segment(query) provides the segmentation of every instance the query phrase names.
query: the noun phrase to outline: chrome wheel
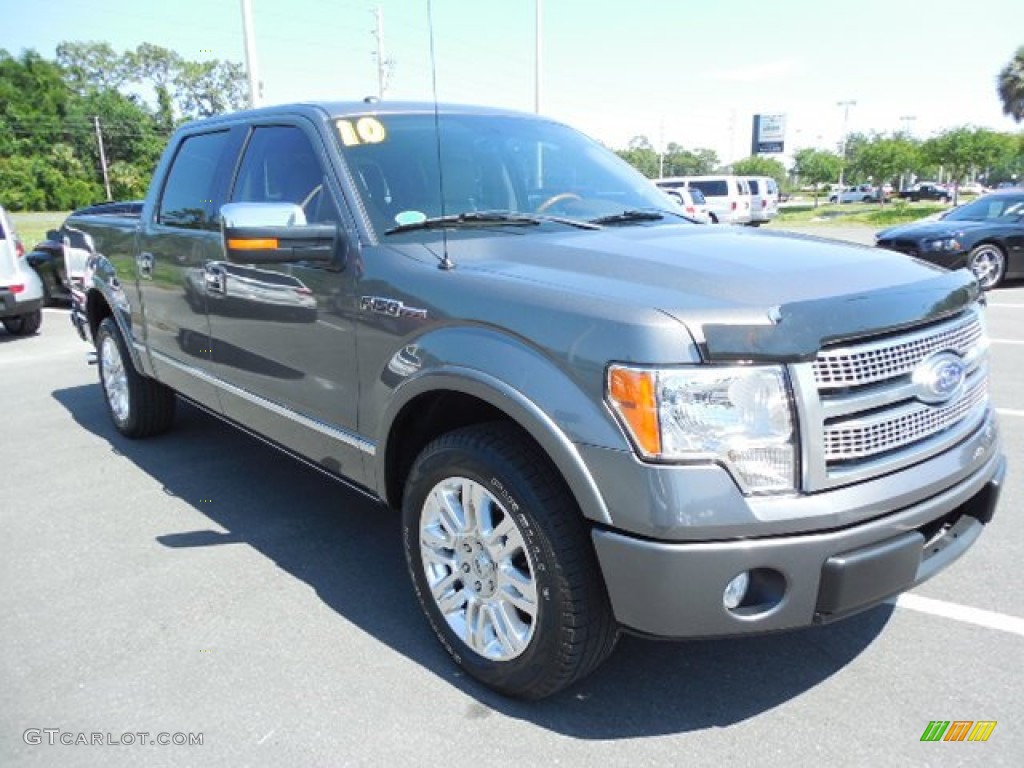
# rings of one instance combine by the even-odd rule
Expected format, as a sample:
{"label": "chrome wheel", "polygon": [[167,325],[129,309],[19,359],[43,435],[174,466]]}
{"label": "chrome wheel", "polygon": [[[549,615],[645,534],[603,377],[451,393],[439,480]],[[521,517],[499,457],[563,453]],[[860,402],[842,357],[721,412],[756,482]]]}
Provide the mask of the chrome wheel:
{"label": "chrome wheel", "polygon": [[116,421],[123,423],[127,421],[130,414],[130,404],[128,380],[123,360],[115,340],[111,335],[105,335],[102,340],[100,350],[100,362],[102,374],[102,384],[112,413]]}
{"label": "chrome wheel", "polygon": [[522,533],[506,507],[480,483],[462,477],[450,477],[435,485],[425,499],[420,516],[420,552],[427,585],[437,607],[454,633],[474,651],[490,661],[506,661],[518,657],[530,644],[537,622],[537,589],[533,564],[525,546]]}
{"label": "chrome wheel", "polygon": [[982,288],[986,290],[993,288],[1001,281],[1005,268],[1005,258],[1003,253],[996,245],[984,244],[972,250],[969,262],[969,266]]}

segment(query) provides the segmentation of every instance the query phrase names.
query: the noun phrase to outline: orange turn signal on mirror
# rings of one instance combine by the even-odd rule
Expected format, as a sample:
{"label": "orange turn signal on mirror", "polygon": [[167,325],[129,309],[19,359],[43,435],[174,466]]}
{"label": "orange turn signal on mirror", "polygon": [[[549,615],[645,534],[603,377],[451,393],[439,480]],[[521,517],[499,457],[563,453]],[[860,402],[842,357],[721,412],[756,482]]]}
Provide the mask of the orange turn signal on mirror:
{"label": "orange turn signal on mirror", "polygon": [[629,431],[633,439],[643,453],[652,456],[661,454],[661,439],[656,394],[656,373],[650,370],[613,366],[608,369],[608,396],[611,405]]}
{"label": "orange turn signal on mirror", "polygon": [[277,238],[261,238],[257,239],[228,239],[228,248],[234,250],[274,250],[278,248],[279,242]]}

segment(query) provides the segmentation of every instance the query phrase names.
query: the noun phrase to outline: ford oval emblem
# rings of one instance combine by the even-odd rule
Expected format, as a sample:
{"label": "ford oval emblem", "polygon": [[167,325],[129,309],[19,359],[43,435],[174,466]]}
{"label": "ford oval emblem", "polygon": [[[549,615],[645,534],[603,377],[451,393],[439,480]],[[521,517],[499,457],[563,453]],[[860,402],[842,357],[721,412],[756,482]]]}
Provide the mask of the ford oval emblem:
{"label": "ford oval emblem", "polygon": [[912,374],[912,381],[916,388],[916,396],[920,401],[931,404],[943,403],[953,398],[963,389],[966,376],[966,368],[961,358],[953,352],[944,351],[931,355],[917,365]]}

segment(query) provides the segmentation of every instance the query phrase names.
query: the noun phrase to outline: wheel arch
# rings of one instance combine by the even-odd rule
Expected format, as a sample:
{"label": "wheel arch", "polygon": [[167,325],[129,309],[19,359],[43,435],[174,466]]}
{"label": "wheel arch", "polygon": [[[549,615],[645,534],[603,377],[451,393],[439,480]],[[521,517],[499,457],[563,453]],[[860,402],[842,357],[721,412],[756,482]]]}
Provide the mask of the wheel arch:
{"label": "wheel arch", "polygon": [[91,287],[86,294],[86,301],[85,312],[91,338],[95,344],[100,324],[107,317],[113,317],[124,340],[133,366],[137,372],[143,375],[150,375],[137,348],[133,342],[130,319],[126,309],[115,311],[116,302],[112,301],[106,292],[97,287]]}
{"label": "wheel arch", "polygon": [[396,392],[385,418],[387,429],[378,451],[377,477],[383,498],[393,508],[400,507],[404,485],[415,458],[430,441],[446,432],[473,424],[495,421],[504,421],[515,425],[551,463],[565,483],[584,516],[601,523],[610,524],[611,519],[602,494],[571,439],[543,408],[501,379],[482,371],[454,366],[450,366],[420,376],[408,382]]}

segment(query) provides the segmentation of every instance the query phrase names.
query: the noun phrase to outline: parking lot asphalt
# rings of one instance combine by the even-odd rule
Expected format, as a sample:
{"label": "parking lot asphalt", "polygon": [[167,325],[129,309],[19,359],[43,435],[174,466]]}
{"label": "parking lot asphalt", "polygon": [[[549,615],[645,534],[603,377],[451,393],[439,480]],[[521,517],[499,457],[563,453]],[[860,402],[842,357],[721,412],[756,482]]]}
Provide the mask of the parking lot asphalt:
{"label": "parking lot asphalt", "polygon": [[[182,406],[173,432],[149,441],[126,441],[110,425],[93,369],[63,310],[47,310],[40,335],[22,339],[0,334],[0,403],[6,448],[0,488],[0,766],[595,765],[611,766],[744,765],[1020,765],[1024,749],[1024,608],[1019,569],[1024,549],[1021,466],[1024,442],[1024,285],[1013,285],[990,293],[989,325],[994,368],[992,390],[1011,467],[997,515],[977,545],[945,573],[915,590],[906,606],[886,605],[829,627],[757,638],[668,643],[625,637],[611,660],[593,676],[554,698],[536,704],[504,700],[459,675],[434,639],[415,603],[402,560],[398,519],[345,488],[194,408]],[[986,743],[920,742],[931,720],[992,720],[998,723]],[[61,745],[59,734],[103,734],[105,742],[141,732],[133,744]],[[202,745],[150,745],[161,734],[202,734]],[[57,729],[55,745],[41,729]]]}

